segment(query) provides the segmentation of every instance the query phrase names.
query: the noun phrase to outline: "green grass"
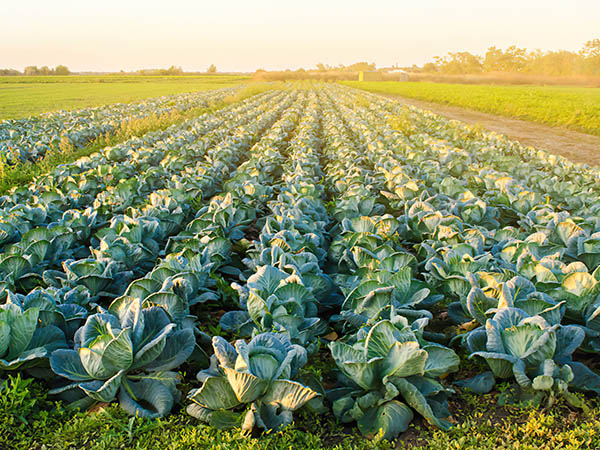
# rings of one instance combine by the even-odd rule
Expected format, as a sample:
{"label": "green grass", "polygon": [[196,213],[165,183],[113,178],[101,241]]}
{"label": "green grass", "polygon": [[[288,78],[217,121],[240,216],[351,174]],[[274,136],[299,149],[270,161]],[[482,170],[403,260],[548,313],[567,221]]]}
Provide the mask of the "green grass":
{"label": "green grass", "polygon": [[133,102],[147,98],[196,91],[200,91],[234,86],[249,79],[248,77],[228,75],[196,76],[126,76],[114,75],[100,76],[87,76],[7,77],[0,77],[0,119],[19,118],[62,109],[69,110],[115,103]]}
{"label": "green grass", "polygon": [[165,418],[153,420],[129,417],[115,404],[101,406],[89,412],[69,412],[60,404],[50,401],[43,383],[29,379],[9,377],[0,387],[0,448],[19,450],[32,449],[61,450],[86,448],[90,450],[137,449],[157,450],[170,449],[251,449],[255,450],[280,449],[343,450],[390,449],[394,448],[432,450],[461,449],[569,449],[600,447],[600,406],[596,400],[590,402],[592,409],[587,415],[569,409],[562,404],[555,404],[551,411],[526,407],[501,407],[496,404],[497,393],[478,396],[462,393],[456,394],[452,407],[456,423],[450,431],[444,432],[431,427],[418,420],[395,442],[369,441],[359,435],[353,426],[343,427],[335,422],[330,415],[320,416],[307,413],[295,413],[296,421],[288,430],[261,435],[241,436],[239,429],[217,430],[201,424],[189,416],[181,409]]}
{"label": "green grass", "polygon": [[509,117],[518,118],[554,126],[560,126],[600,136],[600,88],[548,86],[509,86],[456,84],[421,82],[359,82],[349,81],[342,84],[376,93],[396,95],[466,108]]}

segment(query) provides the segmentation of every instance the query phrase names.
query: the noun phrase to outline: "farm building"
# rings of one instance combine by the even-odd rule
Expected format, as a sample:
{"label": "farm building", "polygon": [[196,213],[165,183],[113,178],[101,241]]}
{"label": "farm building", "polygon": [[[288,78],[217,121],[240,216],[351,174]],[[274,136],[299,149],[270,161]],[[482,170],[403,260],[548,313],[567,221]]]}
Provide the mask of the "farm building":
{"label": "farm building", "polygon": [[387,70],[386,75],[392,75],[395,80],[400,81],[408,81],[409,77],[408,72],[405,71],[401,69],[392,69],[388,71]]}

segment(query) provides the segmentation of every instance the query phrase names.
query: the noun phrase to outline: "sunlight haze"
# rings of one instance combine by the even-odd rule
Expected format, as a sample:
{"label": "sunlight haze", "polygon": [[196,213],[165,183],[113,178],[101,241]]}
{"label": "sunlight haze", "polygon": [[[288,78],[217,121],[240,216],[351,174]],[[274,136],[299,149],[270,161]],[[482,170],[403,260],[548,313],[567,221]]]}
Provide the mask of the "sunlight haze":
{"label": "sunlight haze", "polygon": [[62,0],[50,1],[5,2],[0,19],[0,66],[21,69],[28,65],[66,65],[74,71],[114,71],[178,65],[187,71],[205,70],[208,65],[215,64],[219,71],[253,71],[258,68],[275,69],[313,67],[320,62],[333,65],[365,61],[374,62],[379,66],[422,64],[450,51],[464,50],[480,54],[493,45],[503,48],[513,44],[528,48],[578,50],[598,33],[599,1],[504,1],[500,7],[497,2],[467,1],[450,2],[438,1],[407,2],[395,1],[306,1],[298,3],[264,0],[249,2],[236,1],[210,2],[176,0],[167,2],[151,0],[88,2]]}

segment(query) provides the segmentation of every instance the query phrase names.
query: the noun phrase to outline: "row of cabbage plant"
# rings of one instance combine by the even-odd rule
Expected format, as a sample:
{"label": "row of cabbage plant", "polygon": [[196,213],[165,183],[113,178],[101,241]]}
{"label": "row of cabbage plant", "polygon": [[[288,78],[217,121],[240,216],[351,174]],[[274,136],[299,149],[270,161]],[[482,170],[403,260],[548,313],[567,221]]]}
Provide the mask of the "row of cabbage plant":
{"label": "row of cabbage plant", "polygon": [[[168,413],[181,395],[176,388],[179,378],[172,370],[186,361],[201,365],[209,359],[196,338],[201,342],[204,335],[198,330],[196,318],[190,314],[190,307],[212,298],[207,280],[216,263],[223,254],[221,243],[215,240],[201,250],[195,245],[178,252],[168,254],[143,278],[132,282],[121,297],[115,299],[107,309],[98,306],[99,312],[88,317],[84,325],[76,332],[71,349],[53,352],[50,361],[53,372],[72,382],[51,391],[75,406],[85,406],[97,401],[110,402],[117,396],[122,407],[131,414],[152,417],[162,416]],[[207,159],[189,173],[203,182],[206,197],[219,182],[207,176],[212,172],[227,174],[246,151],[277,118],[283,112],[283,118],[272,127],[276,129],[292,107],[294,95],[290,95],[249,127],[237,130],[232,142],[214,148],[214,159]],[[221,196],[216,196],[207,207],[201,208],[196,219],[189,224],[188,231],[213,212],[210,208],[221,209]],[[175,243],[181,243],[182,239],[174,239],[165,249],[164,253],[171,250]],[[91,362],[86,358],[89,351],[101,358]],[[188,201],[198,196],[196,184]],[[117,349],[114,354],[107,345],[114,345]],[[94,335],[93,339],[80,338],[84,335]],[[262,138],[266,138],[273,132],[271,128]],[[123,353],[128,353],[128,358],[118,357]]]}
{"label": "row of cabbage plant", "polygon": [[[502,196],[505,186],[517,186],[508,173],[492,173],[498,193],[490,192],[490,184],[481,198],[471,191],[465,191],[463,177],[474,164],[453,166],[471,150],[443,148],[444,156],[433,146],[428,147],[429,153],[438,154],[426,162],[427,152],[415,152],[411,140],[402,135],[396,137],[388,130],[377,130],[372,124],[381,122],[381,115],[373,113],[371,123],[363,119],[377,109],[370,104],[370,111],[346,110],[346,115],[355,121],[358,137],[374,130],[381,145],[373,141],[372,148],[402,149],[399,156],[388,155],[380,163],[392,192],[383,192],[390,199],[390,210],[404,210],[405,228],[398,233],[404,238],[402,244],[412,246],[424,269],[423,278],[433,289],[457,303],[450,304],[450,316],[457,322],[473,320],[475,338],[462,337],[470,353],[485,358],[496,376],[503,378],[514,376],[519,386],[516,398],[553,399],[558,392],[576,405],[581,403],[567,391],[569,385],[584,390],[598,391],[598,377],[585,366],[571,359],[575,349],[590,350],[597,336],[593,323],[598,297],[596,274],[589,273],[584,261],[592,264],[593,240],[589,238],[596,230],[589,225],[587,235],[578,229],[567,212],[554,212],[551,201],[534,208],[535,213],[519,211],[528,205],[507,202],[490,207],[486,204]],[[535,216],[545,218],[545,227],[537,226],[533,232],[526,224]],[[494,379],[487,374],[474,381],[486,383],[477,390],[490,390]],[[509,342],[507,335],[515,326],[520,330],[517,342]],[[482,170],[492,170],[493,160],[477,162]],[[578,233],[580,253],[576,252],[577,244],[567,239],[574,232]],[[516,215],[518,227],[501,225]],[[589,224],[598,223],[595,214],[582,219]],[[533,348],[519,345],[529,340],[538,344]],[[392,172],[388,169],[395,158],[397,163]],[[482,335],[488,333],[487,344]]]}
{"label": "row of cabbage plant", "polygon": [[[122,210],[123,203],[114,198],[115,207],[108,211],[95,210],[99,217],[110,217],[110,222],[91,236],[93,228],[86,228],[84,235],[78,236],[66,225],[32,229],[25,235],[26,239],[7,248],[0,263],[7,289],[29,292],[35,285],[59,287],[74,287],[82,284],[90,290],[92,297],[118,295],[131,278],[142,275],[154,265],[154,261],[169,235],[177,231],[190,212],[189,204],[192,199],[208,195],[219,184],[219,180],[235,167],[238,156],[250,145],[253,134],[271,124],[276,116],[276,109],[257,119],[256,114],[248,118],[250,130],[238,130],[239,120],[225,130],[223,141],[212,148],[204,144],[203,138],[181,150],[178,161],[168,158],[162,167],[161,176],[169,190],[168,206],[153,193],[146,204],[142,203],[146,196],[145,189],[132,193],[127,204],[138,204],[138,208],[128,207],[125,214],[114,214]],[[114,283],[113,278],[119,279],[119,283]],[[109,285],[111,292],[105,292]]]}
{"label": "row of cabbage plant", "polygon": [[273,152],[279,153],[279,161],[284,160],[277,199],[268,202],[270,213],[261,220],[264,224],[245,261],[251,274],[244,285],[238,285],[239,304],[245,309],[226,313],[221,319],[221,328],[228,330],[237,330],[240,336],[253,336],[249,343],[239,339],[232,345],[218,335],[212,339],[214,352],[209,369],[200,372],[197,377],[202,383],[201,387],[191,392],[189,396],[193,403],[188,408],[188,412],[195,417],[216,426],[230,426],[241,425],[243,430],[250,431],[256,426],[267,430],[280,429],[292,422],[294,411],[314,399],[319,393],[298,380],[300,368],[307,363],[307,351],[314,350],[316,334],[323,328],[317,314],[317,297],[321,278],[316,250],[324,243],[317,236],[325,213],[323,205],[318,206],[318,190],[313,189],[318,176],[318,110],[315,93],[310,94],[303,112],[296,115],[295,121],[298,125],[292,137],[282,136],[287,145],[279,145]]}
{"label": "row of cabbage plant", "polygon": [[[447,398],[452,391],[440,383],[439,378],[458,369],[458,357],[452,350],[438,343],[427,340],[424,329],[432,316],[428,311],[411,309],[427,301],[432,304],[435,300],[423,283],[415,280],[416,258],[402,249],[397,235],[399,221],[389,215],[377,215],[383,211],[383,205],[377,203],[378,193],[374,186],[373,155],[362,150],[355,142],[352,130],[334,108],[327,116],[328,151],[333,153],[330,157],[334,162],[329,168],[329,184],[341,193],[352,193],[350,199],[345,195],[337,199],[332,208],[339,221],[331,231],[333,240],[329,252],[330,263],[335,266],[335,282],[344,295],[340,313],[331,317],[330,322],[343,337],[328,344],[338,369],[338,386],[327,393],[336,417],[343,422],[356,422],[361,433],[368,437],[380,436],[391,439],[407,429],[416,411],[432,424],[445,429],[451,425],[444,418],[450,415],[447,408]],[[371,150],[370,145],[362,147]]]}
{"label": "row of cabbage plant", "polygon": [[[189,392],[188,413],[213,427],[274,430],[292,424],[294,411],[302,407],[317,413],[331,410],[342,423],[356,422],[363,436],[393,438],[408,428],[416,412],[428,423],[443,429],[450,428],[448,401],[454,387],[489,393],[498,378],[515,380],[514,387],[503,394],[502,400],[552,404],[558,396],[583,409],[586,405],[574,390],[600,392],[600,377],[579,360],[583,350],[593,357],[597,350],[598,273],[594,242],[598,220],[592,205],[594,170],[586,168],[582,179],[565,166],[565,182],[588,189],[572,207],[554,197],[542,177],[562,176],[535,152],[499,138],[381,98],[338,86],[327,85],[288,94],[266,94],[244,104],[252,124],[237,128],[225,120],[199,138],[205,144],[181,146],[147,165],[162,167],[139,200],[122,215],[116,200],[102,215],[115,223],[101,225],[91,241],[93,261],[115,260],[129,278],[114,274],[100,281],[94,272],[88,281],[106,283],[101,292],[116,291],[94,297],[84,282],[36,290],[27,297],[9,292],[0,325],[12,343],[1,353],[7,362],[19,351],[25,358],[12,368],[48,376],[48,355],[53,372],[61,375],[53,392],[77,407],[117,398],[128,413],[156,417],[167,414],[179,400],[177,366],[202,367],[197,377],[201,385]],[[455,348],[489,366],[490,370],[464,380]],[[317,359],[331,362],[326,391],[304,366]],[[507,171],[518,155],[531,170],[532,181],[524,171],[513,174]],[[41,308],[43,294],[60,296],[59,307]],[[121,162],[135,160],[137,153],[106,151]],[[220,327],[210,328],[198,319],[213,321],[220,317]],[[250,112],[263,101],[267,106],[263,114]],[[214,195],[210,201],[198,202],[199,193]],[[280,118],[264,135],[261,129]],[[157,240],[155,222],[164,231]],[[29,338],[21,333],[17,329],[32,330]]]}
{"label": "row of cabbage plant", "polygon": [[177,111],[181,112],[196,108],[203,108],[216,105],[240,87],[200,92],[186,93],[147,99],[143,101],[125,104],[121,103],[69,111],[62,110],[22,119],[11,119],[0,122],[0,156],[12,163],[38,160],[49,151],[58,151],[61,146],[68,145],[73,148],[81,148],[94,139],[102,135],[113,134],[124,124],[132,120],[156,116]]}
{"label": "row of cabbage plant", "polygon": [[[140,138],[136,138],[81,159],[73,163],[59,166],[46,175],[35,180],[27,187],[15,188],[8,194],[0,198],[0,245],[5,245],[19,241],[23,235],[33,228],[56,226],[63,219],[67,221],[76,218],[85,221],[84,226],[96,226],[97,207],[107,209],[105,202],[119,208],[114,212],[120,212],[130,205],[132,194],[147,194],[165,185],[169,178],[161,176],[164,164],[174,165],[178,162],[173,156],[184,146],[188,146],[198,140],[197,146],[211,147],[222,140],[225,134],[245,121],[249,123],[256,114],[267,112],[274,94],[267,94],[256,99],[251,99],[224,109],[218,114],[207,114],[160,132],[151,132]],[[101,217],[100,224],[109,217]],[[114,202],[109,202],[111,198],[119,198]]]}
{"label": "row of cabbage plant", "polygon": [[[131,216],[129,223],[110,228],[119,232],[119,238],[100,248],[95,261],[84,260],[64,265],[70,269],[80,265],[84,273],[68,270],[63,288],[36,289],[26,295],[8,293],[5,309],[17,318],[6,318],[7,346],[1,352],[5,357],[2,370],[26,369],[42,375],[45,362],[52,351],[67,344],[74,345],[81,364],[89,369],[72,374],[68,364],[75,364],[71,350],[59,354],[54,371],[62,375],[71,373],[71,381],[85,382],[80,390],[77,383],[60,390],[67,392],[83,390],[91,400],[107,399],[122,384],[127,392],[130,386],[116,374],[121,370],[138,371],[142,366],[120,360],[112,362],[106,356],[105,365],[101,365],[101,360],[87,361],[83,355],[91,352],[97,356],[114,339],[117,353],[124,349],[122,339],[133,339],[137,336],[125,338],[115,334],[116,326],[115,317],[122,319],[128,314],[140,315],[146,308],[129,304],[116,306],[114,317],[106,318],[107,311],[102,306],[110,295],[103,296],[99,290],[111,286],[124,284],[114,273],[109,278],[103,269],[100,274],[94,264],[112,266],[126,265],[146,251],[156,257],[159,246],[157,242],[149,242],[150,237],[142,234],[156,231],[154,219],[162,222],[167,230],[176,231],[183,216],[182,207],[187,208],[197,200],[202,188],[207,196],[218,186],[220,181],[231,171],[247,149],[291,102],[284,101],[257,118],[247,127],[232,130],[232,136],[224,138],[226,144],[201,151],[192,146],[182,153],[193,165],[194,170],[187,170],[187,176],[171,177],[179,189],[166,190],[152,194],[152,205]],[[155,359],[159,356],[156,351],[166,345],[163,338],[149,334],[162,330],[165,339],[171,335],[172,326],[156,328],[148,327],[144,333],[143,320],[138,317],[141,336],[147,345],[149,341],[158,346],[153,350]],[[162,312],[149,312],[161,325],[167,317],[170,324],[175,319],[167,314],[167,308],[159,308]],[[165,289],[179,290],[177,283],[164,279]],[[165,371],[165,365],[174,366],[166,363],[150,367],[154,373]],[[80,338],[86,331],[98,333],[91,341]],[[132,227],[131,221],[143,217],[151,224],[144,229],[146,223],[137,223]],[[175,367],[188,358],[185,353],[175,359]],[[132,240],[137,242],[136,248],[129,252],[126,246]],[[88,309],[96,308],[100,312],[87,318]],[[107,258],[104,252],[110,252],[117,260],[106,262]],[[169,301],[159,295],[151,304]],[[157,407],[155,414],[165,414],[165,406]],[[123,403],[132,405],[129,397],[123,397]],[[183,335],[177,334],[173,342],[183,339]],[[102,234],[101,240],[110,235],[108,231]],[[132,351],[142,348],[133,343]],[[114,373],[115,364],[122,369]],[[173,381],[173,375],[168,373],[167,378]],[[130,332],[132,328],[119,323]],[[139,385],[148,386],[148,380]],[[157,387],[158,391],[166,392],[163,388]],[[168,358],[168,353],[163,353],[164,358]],[[189,343],[189,331],[186,338]]]}

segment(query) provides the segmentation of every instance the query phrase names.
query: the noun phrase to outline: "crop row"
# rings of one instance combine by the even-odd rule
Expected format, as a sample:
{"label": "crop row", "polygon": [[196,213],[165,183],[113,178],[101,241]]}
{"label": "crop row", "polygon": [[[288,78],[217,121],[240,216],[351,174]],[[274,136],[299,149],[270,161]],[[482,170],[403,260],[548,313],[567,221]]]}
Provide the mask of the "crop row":
{"label": "crop row", "polygon": [[[116,399],[128,413],[154,418],[168,414],[180,399],[178,367],[184,364],[199,369],[196,387],[188,393],[187,412],[212,426],[272,430],[292,424],[294,411],[304,407],[316,415],[331,410],[341,422],[355,423],[364,436],[393,438],[407,429],[416,414],[443,430],[452,426],[447,402],[456,387],[480,393],[491,392],[498,378],[512,381],[501,401],[551,405],[558,397],[585,409],[584,399],[573,391],[600,392],[600,377],[580,360],[582,353],[594,358],[600,347],[600,226],[596,199],[598,171],[569,163],[496,136],[373,95],[338,86],[322,86],[263,94],[162,132],[152,133],[54,171],[3,198],[0,267],[6,301],[0,312],[0,363],[3,371],[21,371],[51,379],[52,393],[78,407]],[[490,370],[464,379],[457,351],[486,363]],[[316,361],[328,361],[324,380],[310,366]]]}
{"label": "crop row", "polygon": [[89,142],[102,135],[112,134],[120,128],[123,124],[132,120],[156,116],[177,111],[181,112],[196,108],[204,108],[218,103],[236,89],[228,88],[205,92],[186,93],[147,99],[141,102],[125,104],[120,103],[71,111],[59,111],[21,119],[11,119],[0,122],[0,156],[12,163],[39,160],[49,151],[58,151],[62,145],[77,149],[83,147]]}

